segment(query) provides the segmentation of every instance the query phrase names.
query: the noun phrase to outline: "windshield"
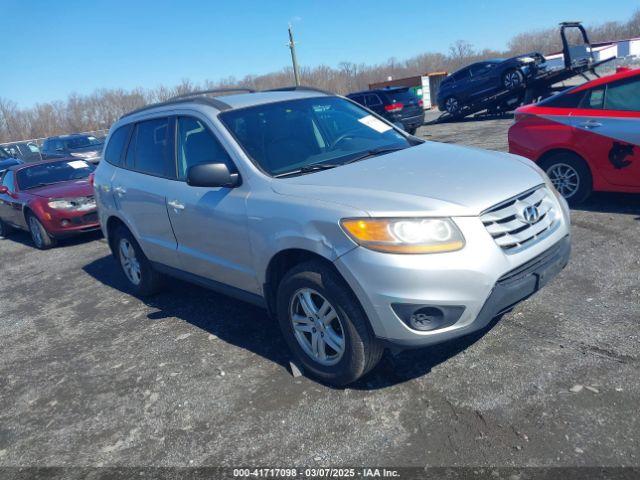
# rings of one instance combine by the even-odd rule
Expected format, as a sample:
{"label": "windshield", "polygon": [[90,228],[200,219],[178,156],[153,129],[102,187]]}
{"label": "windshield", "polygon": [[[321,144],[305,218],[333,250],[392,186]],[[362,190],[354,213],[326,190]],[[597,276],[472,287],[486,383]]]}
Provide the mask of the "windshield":
{"label": "windshield", "polygon": [[353,103],[338,97],[322,97],[273,103],[225,112],[219,117],[246,152],[261,169],[270,174],[276,176],[299,171],[311,165],[328,164],[335,166],[354,160],[370,151],[379,150],[378,155],[389,150],[406,148],[413,145],[407,138],[379,119]]}
{"label": "windshield", "polygon": [[76,137],[69,139],[65,141],[66,148],[70,150],[89,147],[92,146],[101,146],[102,142],[94,136],[79,136],[81,137]]}
{"label": "windshield", "polygon": [[71,161],[67,161],[51,162],[34,165],[17,171],[17,177],[19,188],[25,190],[46,185],[73,180],[86,179],[94,169],[93,166],[82,160],[75,160]]}

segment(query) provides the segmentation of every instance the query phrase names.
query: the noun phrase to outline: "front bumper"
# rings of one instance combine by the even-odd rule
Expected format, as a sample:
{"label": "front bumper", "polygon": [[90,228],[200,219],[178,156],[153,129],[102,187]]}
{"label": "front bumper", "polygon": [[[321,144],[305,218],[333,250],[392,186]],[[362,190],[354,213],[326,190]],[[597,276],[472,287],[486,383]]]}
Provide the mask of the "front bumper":
{"label": "front bumper", "polygon": [[[570,252],[568,220],[561,223],[552,234],[521,252],[507,255],[498,247],[477,218],[461,217],[455,219],[467,239],[473,239],[461,251],[442,254],[420,255],[392,255],[375,252],[359,247],[338,258],[335,263],[339,271],[351,286],[367,314],[376,336],[384,342],[404,347],[418,347],[434,344],[465,335],[483,328],[494,318],[509,310],[541,288],[567,264]],[[429,331],[419,331],[412,328],[399,317],[392,306],[397,305],[435,306],[451,309],[464,309],[455,323]]]}
{"label": "front bumper", "polygon": [[83,212],[54,212],[56,213],[45,212],[45,218],[41,220],[48,233],[56,238],[63,238],[87,232],[95,231],[100,229],[97,210]]}

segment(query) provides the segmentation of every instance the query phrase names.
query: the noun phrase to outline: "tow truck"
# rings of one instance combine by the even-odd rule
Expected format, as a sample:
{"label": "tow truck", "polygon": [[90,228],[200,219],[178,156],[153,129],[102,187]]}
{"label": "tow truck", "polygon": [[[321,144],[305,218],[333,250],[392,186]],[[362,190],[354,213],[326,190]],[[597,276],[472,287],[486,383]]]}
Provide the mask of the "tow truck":
{"label": "tow truck", "polygon": [[[599,61],[595,60],[592,47],[586,31],[581,22],[576,21],[560,22],[560,34],[563,46],[564,66],[559,68],[547,68],[544,62],[538,66],[534,77],[519,89],[508,89],[504,88],[496,93],[465,105],[455,117],[447,112],[443,112],[434,123],[456,120],[482,112],[485,116],[501,115],[522,105],[536,102],[548,97],[554,93],[567,88],[563,86],[557,87],[556,85],[576,76],[581,76],[587,81],[591,80],[587,74],[599,77],[595,70],[599,66],[614,59],[614,57]],[[580,41],[576,44],[571,44],[569,37],[577,37]]]}

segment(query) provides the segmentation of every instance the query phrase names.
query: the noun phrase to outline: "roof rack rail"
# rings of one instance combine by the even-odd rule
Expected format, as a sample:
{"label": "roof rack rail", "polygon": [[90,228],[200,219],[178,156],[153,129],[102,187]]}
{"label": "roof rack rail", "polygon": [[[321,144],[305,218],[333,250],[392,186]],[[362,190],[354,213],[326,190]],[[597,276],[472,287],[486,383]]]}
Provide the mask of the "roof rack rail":
{"label": "roof rack rail", "polygon": [[226,103],[214,98],[200,97],[186,97],[184,98],[174,99],[162,102],[151,104],[129,112],[121,116],[120,119],[158,107],[174,105],[182,103],[191,102],[199,103],[205,105],[212,106],[221,111],[230,110],[232,107]]}
{"label": "roof rack rail", "polygon": [[214,93],[223,93],[240,92],[255,93],[255,90],[249,88],[241,87],[236,88],[228,88],[210,89],[198,91],[190,92],[172,97],[170,100],[174,100],[193,97],[203,95]]}
{"label": "roof rack rail", "polygon": [[287,86],[271,89],[263,90],[267,92],[288,91],[312,91],[322,93],[329,95],[335,95],[335,93],[314,87],[308,86]]}

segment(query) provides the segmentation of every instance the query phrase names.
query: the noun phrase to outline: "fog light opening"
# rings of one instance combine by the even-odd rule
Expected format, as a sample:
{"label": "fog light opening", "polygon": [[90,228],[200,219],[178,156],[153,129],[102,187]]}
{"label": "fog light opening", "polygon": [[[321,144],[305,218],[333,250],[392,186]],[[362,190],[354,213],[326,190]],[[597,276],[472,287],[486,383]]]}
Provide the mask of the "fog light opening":
{"label": "fog light opening", "polygon": [[425,331],[437,329],[443,323],[444,315],[440,309],[433,307],[426,307],[416,310],[409,318],[409,323],[411,328],[422,331]]}

